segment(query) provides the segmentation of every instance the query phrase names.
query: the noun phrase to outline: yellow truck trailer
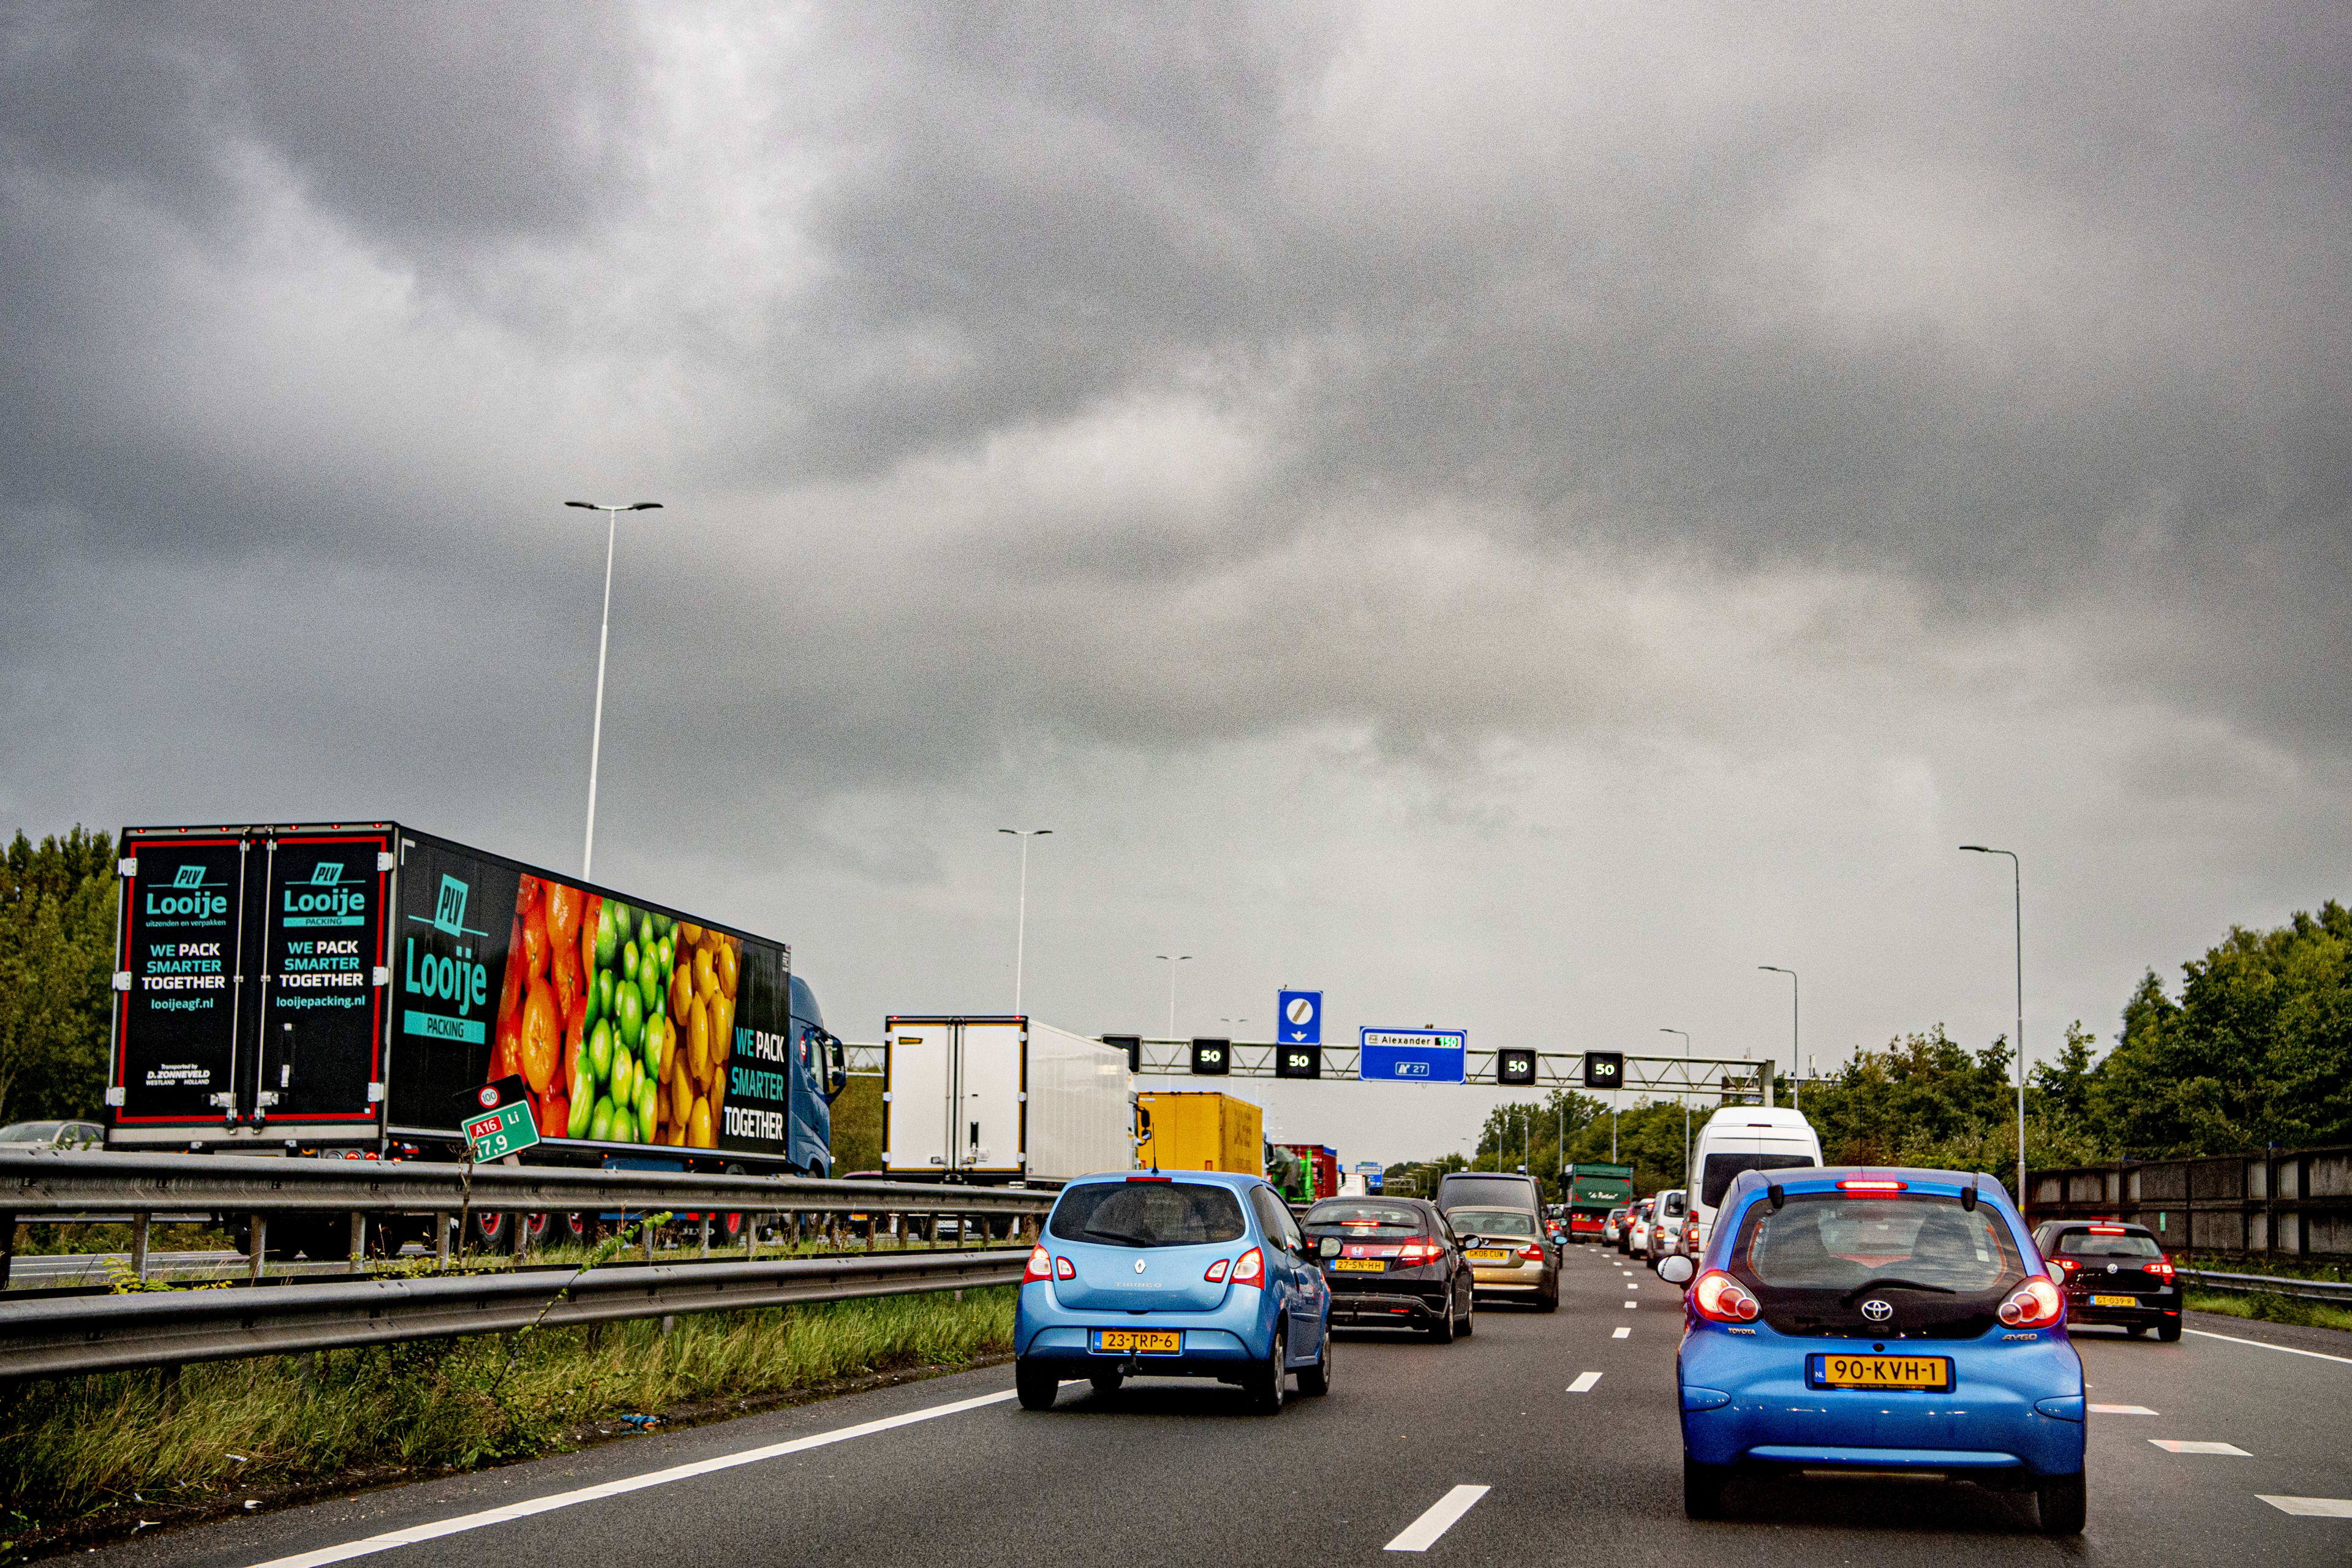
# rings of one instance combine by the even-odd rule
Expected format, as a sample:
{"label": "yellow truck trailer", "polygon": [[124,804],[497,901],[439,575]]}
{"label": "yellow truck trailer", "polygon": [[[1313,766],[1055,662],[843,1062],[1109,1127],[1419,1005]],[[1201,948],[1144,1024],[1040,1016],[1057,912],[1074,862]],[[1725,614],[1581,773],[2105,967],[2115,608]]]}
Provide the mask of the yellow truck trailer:
{"label": "yellow truck trailer", "polygon": [[1264,1174],[1263,1114],[1259,1106],[1217,1091],[1142,1091],[1136,1096],[1138,1107],[1150,1114],[1150,1135],[1139,1149],[1139,1163],[1146,1169],[1220,1171]]}

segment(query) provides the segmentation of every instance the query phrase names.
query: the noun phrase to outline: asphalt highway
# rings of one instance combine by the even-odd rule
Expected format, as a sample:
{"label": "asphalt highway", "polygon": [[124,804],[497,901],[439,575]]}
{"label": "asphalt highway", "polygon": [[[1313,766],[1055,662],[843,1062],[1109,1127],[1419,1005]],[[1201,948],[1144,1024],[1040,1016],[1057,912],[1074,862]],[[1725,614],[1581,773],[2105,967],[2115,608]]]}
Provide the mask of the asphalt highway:
{"label": "asphalt highway", "polygon": [[847,1568],[942,1562],[961,1568],[1387,1561],[1523,1563],[2002,1564],[2345,1564],[2351,1552],[2352,1500],[2352,1352],[2321,1331],[2284,1333],[2209,1318],[2174,1346],[2094,1329],[2077,1333],[2095,1404],[2147,1412],[2092,1415],[2089,1528],[2079,1541],[2039,1536],[2025,1497],[1918,1481],[1735,1483],[1731,1521],[1697,1524],[1683,1518],[1672,1365],[1681,1321],[1678,1292],[1615,1253],[1572,1247],[1559,1313],[1481,1308],[1474,1337],[1445,1347],[1366,1332],[1339,1337],[1332,1393],[1265,1417],[1243,1413],[1238,1392],[1206,1384],[1137,1382],[1108,1399],[1067,1383],[1054,1411],[1027,1414],[1013,1403],[1010,1366],[940,1378],[563,1457],[140,1538],[103,1552],[118,1568],[310,1568],[348,1561],[395,1568],[692,1568],[790,1563]]}

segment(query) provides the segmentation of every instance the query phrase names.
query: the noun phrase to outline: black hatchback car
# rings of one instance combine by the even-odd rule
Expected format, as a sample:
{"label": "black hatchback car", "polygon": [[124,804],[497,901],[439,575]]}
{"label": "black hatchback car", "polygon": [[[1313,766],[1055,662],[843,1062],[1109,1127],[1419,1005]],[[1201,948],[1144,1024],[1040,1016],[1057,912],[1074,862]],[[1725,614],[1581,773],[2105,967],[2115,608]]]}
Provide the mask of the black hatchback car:
{"label": "black hatchback car", "polygon": [[2136,1338],[2153,1327],[2159,1341],[2177,1342],[2182,1334],[2181,1300],[2174,1266],[2147,1227],[2122,1221],[2047,1221],[2033,1235],[2038,1249],[2063,1280],[2069,1320],[2074,1323],[2122,1325]]}
{"label": "black hatchback car", "polygon": [[1440,1344],[1473,1331],[1474,1284],[1472,1269],[1453,1230],[1433,1203],[1416,1198],[1336,1197],[1315,1203],[1302,1221],[1309,1247],[1318,1260],[1330,1290],[1332,1325],[1419,1328]]}

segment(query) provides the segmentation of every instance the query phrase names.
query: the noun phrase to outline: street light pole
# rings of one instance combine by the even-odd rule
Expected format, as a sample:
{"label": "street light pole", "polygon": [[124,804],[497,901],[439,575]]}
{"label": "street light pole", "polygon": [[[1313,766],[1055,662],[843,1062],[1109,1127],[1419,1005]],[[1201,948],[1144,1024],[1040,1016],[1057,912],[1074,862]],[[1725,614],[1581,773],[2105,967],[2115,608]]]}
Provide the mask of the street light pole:
{"label": "street light pole", "polygon": [[1026,860],[1030,839],[1034,837],[1051,836],[1053,829],[1021,830],[999,828],[998,833],[1016,837],[1021,844],[1018,911],[1016,928],[1016,969],[1013,1015],[1020,1016],[1022,1012],[1023,973],[1025,952],[1025,897]]}
{"label": "street light pole", "polygon": [[1155,955],[1159,960],[1170,963],[1169,1014],[1166,1037],[1171,1039],[1176,1038],[1176,988],[1177,964],[1191,960],[1193,955]]}
{"label": "street light pole", "polygon": [[1977,845],[1959,846],[1963,851],[2005,856],[2012,860],[2016,985],[2017,1113],[2018,1139],[2018,1184],[2015,1199],[2021,1209],[2026,1205],[2025,1101],[2026,1069],[2022,1016],[2021,864],[2014,851]]}
{"label": "street light pole", "polygon": [[593,880],[593,849],[596,789],[601,744],[601,718],[604,689],[609,629],[610,597],[616,538],[617,513],[661,509],[661,503],[646,501],[625,504],[607,504],[573,500],[565,502],[564,506],[604,512],[608,519],[608,552],[604,583],[594,713],[592,728],[592,754],[583,851],[583,881]]}
{"label": "street light pole", "polygon": [[1799,979],[1796,971],[1774,965],[1759,965],[1759,971],[1786,973],[1792,981],[1792,1109],[1801,1107],[1801,1087],[1800,1046]]}
{"label": "street light pole", "polygon": [[[1682,1095],[1685,1112],[1685,1142],[1684,1175],[1686,1190],[1689,1184],[1689,1167],[1691,1149],[1691,1123],[1688,1093],[1690,1088],[1686,1065],[1685,1090]],[[1660,1031],[1680,1036],[1685,1042],[1686,1064],[1691,1058],[1691,1040],[1687,1032],[1677,1029],[1662,1027]]]}

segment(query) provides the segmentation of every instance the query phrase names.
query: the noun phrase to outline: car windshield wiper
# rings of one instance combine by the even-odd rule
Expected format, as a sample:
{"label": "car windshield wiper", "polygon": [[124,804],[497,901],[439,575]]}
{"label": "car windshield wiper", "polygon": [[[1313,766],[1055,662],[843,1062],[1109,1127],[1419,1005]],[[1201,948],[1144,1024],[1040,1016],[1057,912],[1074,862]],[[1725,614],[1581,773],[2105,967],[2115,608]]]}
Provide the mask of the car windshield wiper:
{"label": "car windshield wiper", "polygon": [[1098,1228],[1090,1225],[1083,1228],[1082,1234],[1090,1237],[1099,1237],[1137,1246],[1150,1247],[1159,1245],[1158,1238],[1129,1232]]}
{"label": "car windshield wiper", "polygon": [[1950,1295],[1958,1293],[1953,1288],[1898,1279],[1885,1279],[1870,1281],[1855,1288],[1842,1298],[1843,1304],[1851,1305],[1864,1293],[1877,1289],[1908,1289]]}

